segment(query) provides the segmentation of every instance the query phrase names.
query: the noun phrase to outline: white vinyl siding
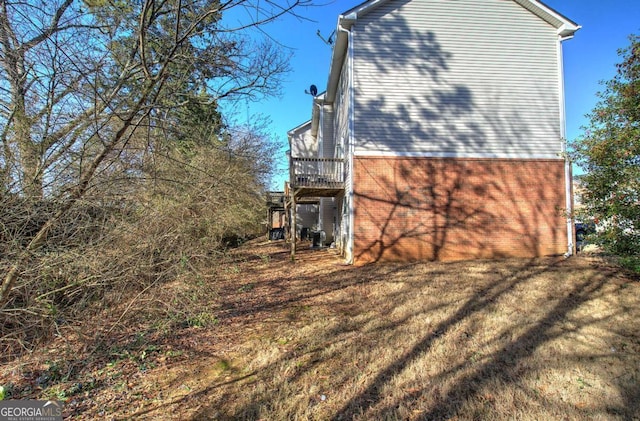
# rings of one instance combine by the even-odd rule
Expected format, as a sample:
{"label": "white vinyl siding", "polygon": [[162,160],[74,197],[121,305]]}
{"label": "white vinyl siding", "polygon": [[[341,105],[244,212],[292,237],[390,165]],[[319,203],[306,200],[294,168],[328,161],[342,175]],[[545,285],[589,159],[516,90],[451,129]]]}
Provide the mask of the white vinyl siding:
{"label": "white vinyl siding", "polygon": [[[289,132],[289,138],[291,158],[318,158],[318,141],[316,137],[312,136],[311,122],[309,122]],[[315,170],[315,164],[311,162],[299,162],[294,164],[294,171],[301,173],[313,173]],[[292,182],[297,182],[294,180],[289,180]]]}
{"label": "white vinyl siding", "polygon": [[318,151],[318,144],[317,139],[314,138],[311,133],[311,124],[310,122],[290,132],[289,139],[291,151],[291,156],[295,158],[302,158],[317,157]]}
{"label": "white vinyl siding", "polygon": [[321,223],[320,230],[324,231],[326,236],[325,241],[329,243],[334,241],[334,232],[336,215],[335,204],[335,198],[321,198],[320,201]]}
{"label": "white vinyl siding", "polygon": [[561,146],[558,50],[558,30],[514,1],[506,0],[400,0],[390,1],[358,19],[354,28],[354,70],[356,138],[356,155],[396,155],[478,157],[556,158]]}
{"label": "white vinyl siding", "polygon": [[336,148],[335,152],[335,156],[339,158],[344,158],[346,144],[348,136],[348,124],[349,112],[348,108],[349,104],[348,75],[348,67],[345,62],[342,68],[334,105],[334,136]]}
{"label": "white vinyl siding", "polygon": [[[320,135],[322,144],[322,155],[319,157],[329,158],[333,158],[335,153],[334,130],[334,113],[332,105],[324,105],[322,111]],[[325,241],[329,242],[333,242],[334,219],[335,215],[334,208],[334,200],[331,198],[322,198],[320,201],[320,220],[321,226],[318,228],[326,233]]]}
{"label": "white vinyl siding", "polygon": [[334,105],[334,123],[335,131],[334,137],[336,145],[335,157],[346,159],[344,165],[345,171],[345,191],[336,204],[336,210],[337,222],[336,233],[338,237],[336,242],[338,247],[345,257],[347,261],[351,260],[352,249],[353,245],[351,241],[351,212],[353,176],[351,166],[352,160],[350,156],[351,151],[349,143],[349,120],[351,97],[349,86],[350,79],[349,72],[349,53],[347,53],[344,60],[341,70]]}
{"label": "white vinyl siding", "polygon": [[334,157],[335,146],[334,139],[334,114],[333,107],[329,105],[323,105],[322,126],[322,132],[321,136],[322,140],[322,155],[319,157],[330,158]]}
{"label": "white vinyl siding", "polygon": [[352,183],[352,172],[350,167],[349,146],[349,111],[350,103],[349,74],[348,65],[349,55],[345,55],[345,61],[342,67],[334,104],[334,121],[335,133],[334,137],[336,146],[335,157],[345,159],[345,189],[349,195]]}
{"label": "white vinyl siding", "polygon": [[314,204],[305,204],[301,205],[297,205],[296,220],[296,230],[298,235],[300,235],[303,228],[307,228],[309,230],[315,230],[318,228],[319,210],[319,206]]}

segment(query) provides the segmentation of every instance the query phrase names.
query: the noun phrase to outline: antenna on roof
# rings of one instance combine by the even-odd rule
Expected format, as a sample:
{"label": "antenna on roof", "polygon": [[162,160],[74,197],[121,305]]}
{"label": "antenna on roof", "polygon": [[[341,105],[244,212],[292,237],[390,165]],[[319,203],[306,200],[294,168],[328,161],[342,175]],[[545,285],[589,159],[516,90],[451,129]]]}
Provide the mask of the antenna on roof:
{"label": "antenna on roof", "polygon": [[312,84],[309,89],[310,90],[305,90],[305,93],[314,96],[312,97],[316,97],[318,92],[317,86]]}
{"label": "antenna on roof", "polygon": [[317,35],[324,43],[328,45],[332,45],[334,41],[333,36],[334,38],[335,32],[335,30],[331,33],[327,39],[324,38],[321,33],[320,30],[317,30]]}

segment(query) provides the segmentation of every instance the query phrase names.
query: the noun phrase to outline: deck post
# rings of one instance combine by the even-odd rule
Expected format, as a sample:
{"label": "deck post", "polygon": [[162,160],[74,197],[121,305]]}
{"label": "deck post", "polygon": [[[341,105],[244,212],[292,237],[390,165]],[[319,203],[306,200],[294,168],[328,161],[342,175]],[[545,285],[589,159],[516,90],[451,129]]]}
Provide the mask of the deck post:
{"label": "deck post", "polygon": [[267,235],[267,240],[271,240],[270,235],[272,227],[272,219],[273,217],[272,208],[269,206],[267,210],[267,232],[266,237]]}
{"label": "deck post", "polygon": [[296,196],[295,189],[292,189],[292,194],[291,199],[292,203],[291,208],[290,234],[291,242],[291,260],[293,261],[295,260],[296,246],[297,235],[296,234],[296,223],[297,215]]}
{"label": "deck post", "polygon": [[287,197],[285,195],[284,210],[284,222],[285,236],[285,240],[288,240],[290,237],[290,218],[289,201]]}

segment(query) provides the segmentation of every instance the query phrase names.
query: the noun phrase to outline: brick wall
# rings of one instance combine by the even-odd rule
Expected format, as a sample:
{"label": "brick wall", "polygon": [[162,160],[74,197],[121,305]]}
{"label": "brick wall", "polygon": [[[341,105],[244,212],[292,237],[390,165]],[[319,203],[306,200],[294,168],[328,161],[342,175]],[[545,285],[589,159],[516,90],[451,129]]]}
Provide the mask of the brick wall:
{"label": "brick wall", "polygon": [[535,160],[357,157],[354,161],[354,184],[355,232],[354,255],[356,264],[385,260],[449,260],[506,257],[532,257],[565,253],[567,249],[566,241],[564,163],[559,160]]}
{"label": "brick wall", "polygon": [[284,227],[285,217],[285,212],[282,210],[276,210],[271,213],[270,214],[271,220],[269,221],[270,227],[271,228],[282,228]]}

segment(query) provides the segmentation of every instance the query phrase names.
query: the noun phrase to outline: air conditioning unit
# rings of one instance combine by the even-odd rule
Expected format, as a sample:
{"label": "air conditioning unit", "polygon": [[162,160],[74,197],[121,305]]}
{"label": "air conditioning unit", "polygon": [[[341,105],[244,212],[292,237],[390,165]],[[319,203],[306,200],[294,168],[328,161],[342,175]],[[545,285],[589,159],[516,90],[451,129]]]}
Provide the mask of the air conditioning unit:
{"label": "air conditioning unit", "polygon": [[326,239],[326,233],[323,231],[314,231],[311,233],[312,239],[312,248],[322,248]]}

